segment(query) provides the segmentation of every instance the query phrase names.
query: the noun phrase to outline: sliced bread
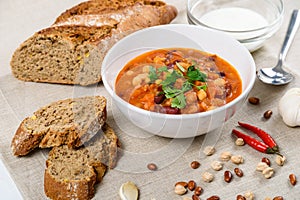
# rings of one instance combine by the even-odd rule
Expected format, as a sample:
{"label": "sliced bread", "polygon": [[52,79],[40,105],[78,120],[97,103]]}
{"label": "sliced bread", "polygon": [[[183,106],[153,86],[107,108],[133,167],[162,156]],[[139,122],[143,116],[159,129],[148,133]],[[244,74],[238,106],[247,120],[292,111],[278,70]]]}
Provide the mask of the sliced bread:
{"label": "sliced bread", "polygon": [[57,200],[77,199],[81,200],[91,199],[94,195],[94,185],[100,182],[106,171],[107,166],[112,168],[116,165],[117,157],[118,139],[112,128],[111,129],[106,123],[99,132],[85,145],[77,149],[70,148],[66,145],[52,148],[46,162],[46,167],[44,175],[44,189],[45,193],[49,198]]}
{"label": "sliced bread", "polygon": [[106,99],[102,96],[90,96],[84,97],[62,100],[50,104],[37,110],[32,116],[24,119],[18,128],[12,140],[11,146],[14,155],[21,156],[26,155],[34,149],[38,147],[43,148],[47,148],[55,146],[59,146],[65,144],[74,147],[79,147],[91,139],[102,127],[106,120]]}
{"label": "sliced bread", "polygon": [[56,20],[54,26],[45,29],[38,32],[21,44],[19,48],[14,53],[11,60],[11,68],[14,76],[19,79],[25,81],[87,85],[98,83],[101,79],[101,64],[106,53],[118,40],[134,31],[144,28],[157,25],[170,23],[176,17],[177,11],[174,7],[159,1],[125,0],[106,0],[102,1],[98,0],[84,2],[74,7],[61,14]]}
{"label": "sliced bread", "polygon": [[108,48],[107,46],[108,38],[110,38],[112,31],[115,27],[109,26],[94,27],[80,26],[73,26],[57,26],[44,29],[36,33],[22,44],[14,53],[11,60],[11,68],[15,77],[21,80],[26,81],[42,82],[68,84],[74,84],[87,85],[99,82],[101,80],[100,69],[104,54]]}

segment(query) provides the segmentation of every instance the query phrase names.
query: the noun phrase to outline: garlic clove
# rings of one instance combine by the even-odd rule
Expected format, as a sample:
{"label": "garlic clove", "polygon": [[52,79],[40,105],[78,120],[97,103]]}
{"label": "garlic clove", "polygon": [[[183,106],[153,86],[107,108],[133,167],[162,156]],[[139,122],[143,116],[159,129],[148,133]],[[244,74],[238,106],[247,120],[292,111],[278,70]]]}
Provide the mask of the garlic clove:
{"label": "garlic clove", "polygon": [[300,126],[300,88],[291,88],[293,89],[289,89],[282,97],[279,102],[278,111],[279,109],[279,114],[281,115],[284,122],[286,124],[291,127]]}
{"label": "garlic clove", "polygon": [[127,182],[121,185],[119,192],[119,197],[120,195],[121,200],[137,200],[138,198],[138,189],[136,185],[132,182],[128,181],[130,182]]}

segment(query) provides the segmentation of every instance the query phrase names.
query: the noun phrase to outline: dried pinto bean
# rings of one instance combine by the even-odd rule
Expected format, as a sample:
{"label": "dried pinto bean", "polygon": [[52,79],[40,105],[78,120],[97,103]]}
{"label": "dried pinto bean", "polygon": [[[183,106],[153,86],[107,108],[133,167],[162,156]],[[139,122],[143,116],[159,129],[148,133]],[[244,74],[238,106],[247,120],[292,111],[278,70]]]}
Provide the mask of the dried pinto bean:
{"label": "dried pinto bean", "polygon": [[248,100],[249,103],[254,105],[258,105],[260,101],[259,98],[255,97],[249,97]]}
{"label": "dried pinto bean", "polygon": [[232,178],[232,173],[230,171],[226,170],[224,173],[224,181],[228,183],[231,182]]}
{"label": "dried pinto bean", "polygon": [[239,177],[242,177],[243,175],[243,171],[239,168],[234,168],[234,169],[235,174]]}

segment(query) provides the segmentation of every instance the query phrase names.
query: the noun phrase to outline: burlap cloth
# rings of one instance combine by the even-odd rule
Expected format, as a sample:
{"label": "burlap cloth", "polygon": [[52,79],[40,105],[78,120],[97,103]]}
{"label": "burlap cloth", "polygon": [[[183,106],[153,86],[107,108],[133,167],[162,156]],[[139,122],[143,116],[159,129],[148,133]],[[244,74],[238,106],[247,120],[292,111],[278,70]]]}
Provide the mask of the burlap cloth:
{"label": "burlap cloth", "polygon": [[[36,151],[29,156],[18,158],[13,156],[10,147],[11,140],[19,124],[25,117],[30,115],[38,108],[55,100],[86,95],[103,95],[108,98],[108,123],[112,125],[119,137],[122,144],[120,150],[123,155],[120,159],[116,169],[108,171],[103,180],[96,188],[95,199],[119,199],[118,191],[121,184],[128,181],[134,181],[140,190],[140,199],[151,199],[162,200],[183,198],[174,193],[174,184],[178,181],[187,181],[192,180],[205,189],[200,199],[205,199],[212,195],[217,195],[226,200],[235,199],[237,194],[243,194],[247,191],[252,191],[258,200],[267,197],[282,196],[286,199],[300,199],[300,183],[293,187],[289,184],[288,177],[291,172],[300,178],[299,144],[300,140],[299,128],[290,128],[285,125],[278,113],[278,101],[287,89],[294,87],[300,87],[300,68],[299,64],[300,54],[300,34],[297,35],[285,65],[297,76],[295,80],[288,85],[279,87],[266,85],[257,80],[250,95],[260,98],[261,102],[258,106],[251,105],[246,102],[242,109],[219,130],[212,133],[194,138],[178,140],[167,139],[151,135],[137,128],[123,117],[123,116],[112,103],[102,84],[92,87],[80,87],[35,83],[27,83],[17,80],[9,73],[0,77],[0,153],[0,157],[20,191],[24,199],[46,199],[43,189],[43,176],[48,150]],[[30,8],[40,13],[42,22],[39,28],[32,22],[19,27],[14,26],[4,20],[5,11],[1,16],[1,31],[3,36],[6,27],[12,27],[20,34],[17,42],[11,37],[1,37],[1,64],[1,68],[8,70],[10,57],[12,53],[18,44],[40,28],[48,26],[59,13],[77,2],[67,1],[63,3],[58,1],[49,9],[53,12],[53,16],[44,15],[42,8],[46,6],[47,1],[31,4],[25,4],[26,1],[9,1],[5,4],[1,1],[0,5],[10,6],[11,12],[18,13]],[[275,162],[275,155],[265,155],[254,150],[247,146],[239,147],[234,145],[235,140],[230,133],[232,128],[236,126],[238,120],[244,121],[255,124],[271,133],[281,148],[282,153],[287,157],[287,163],[282,167],[277,166]],[[287,26],[291,10],[300,7],[300,1],[286,1],[285,6],[285,15],[284,22],[279,32],[259,50],[253,53],[257,68],[268,67],[275,65],[278,54]],[[229,162],[225,163],[223,170],[216,172],[211,169],[210,163],[218,159],[222,151],[229,151],[234,155],[241,154],[246,161],[239,166],[244,172],[243,178],[234,177],[230,184],[223,181],[223,174],[226,169],[232,171],[237,166]],[[255,171],[256,166],[263,156],[269,157],[276,174],[270,179],[265,179],[260,172]],[[179,9],[179,15],[173,23],[186,23],[185,1],[168,1]],[[201,154],[203,146],[211,143],[215,145],[217,152],[213,155],[207,158]],[[201,175],[205,170],[215,174],[215,180],[211,183],[206,183],[201,180]],[[270,120],[262,120],[263,112],[269,109],[274,112]],[[145,165],[151,162],[156,163],[158,167],[158,171],[150,172]],[[193,170],[189,164],[194,160],[199,160],[201,164],[200,168]],[[192,192],[188,192],[185,196],[192,197]],[[11,20],[18,20],[17,16]],[[27,15],[31,15],[30,10]],[[8,52],[5,47],[9,47]],[[219,139],[217,134],[221,134]]]}

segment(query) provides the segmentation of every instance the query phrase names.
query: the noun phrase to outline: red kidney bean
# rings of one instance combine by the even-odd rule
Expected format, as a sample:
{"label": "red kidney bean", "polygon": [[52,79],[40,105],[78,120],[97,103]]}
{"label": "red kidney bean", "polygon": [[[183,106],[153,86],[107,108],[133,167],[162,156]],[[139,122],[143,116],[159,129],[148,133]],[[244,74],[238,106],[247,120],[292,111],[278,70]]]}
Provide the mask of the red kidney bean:
{"label": "red kidney bean", "polygon": [[170,106],[165,106],[164,108],[163,106],[164,113],[171,114],[179,114],[180,113],[180,109],[176,108],[168,107]]}
{"label": "red kidney bean", "polygon": [[161,104],[165,99],[166,98],[164,94],[160,94],[154,97],[154,102],[157,104]]}

